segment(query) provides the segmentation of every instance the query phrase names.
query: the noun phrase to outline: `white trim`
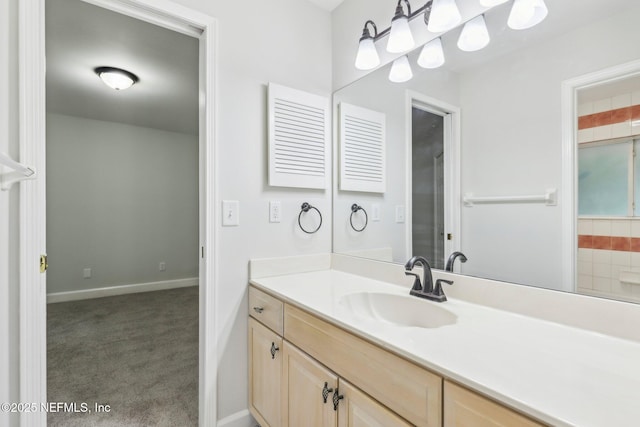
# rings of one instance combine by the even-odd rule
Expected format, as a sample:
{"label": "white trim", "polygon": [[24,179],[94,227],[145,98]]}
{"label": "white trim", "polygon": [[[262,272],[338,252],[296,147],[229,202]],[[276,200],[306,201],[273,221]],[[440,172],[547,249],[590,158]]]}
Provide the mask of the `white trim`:
{"label": "white trim", "polygon": [[[412,164],[411,146],[412,142],[412,108],[415,104],[421,108],[444,117],[445,121],[444,128],[445,202],[445,226],[444,249],[445,255],[461,248],[461,228],[460,219],[461,201],[460,178],[460,146],[461,142],[460,119],[460,108],[437,99],[412,90],[406,90],[405,94],[406,170],[411,170]],[[412,235],[411,231],[412,217],[412,179],[411,174],[406,174],[406,198],[407,202],[405,234],[406,250],[409,257],[412,253]],[[453,236],[452,240],[447,240],[446,236],[450,232]]]}
{"label": "white trim", "polygon": [[224,418],[218,421],[217,426],[220,427],[254,427],[258,425],[251,415],[249,410],[242,410]]}
{"label": "white trim", "polygon": [[[20,0],[19,5],[19,77],[20,129],[20,161],[34,166],[41,178],[20,185],[20,402],[46,402],[46,274],[39,274],[38,257],[45,252],[45,123],[45,65],[44,0]],[[217,358],[216,297],[218,278],[216,264],[217,244],[215,225],[220,213],[217,207],[216,154],[216,80],[217,24],[214,18],[166,0],[86,0],[91,3],[158,25],[183,33],[199,35],[201,76],[200,85],[200,170],[200,201],[201,205],[200,240],[204,256],[200,263],[200,323],[199,426],[215,426],[217,418]],[[46,412],[21,413],[21,426],[46,426]],[[183,23],[178,29],[176,22]]]}
{"label": "white trim", "polygon": [[187,287],[198,286],[199,282],[199,278],[189,278],[173,280],[111,286],[98,288],[52,293],[47,294],[47,304],[53,303],[91,299],[121,295],[156,291]]}
{"label": "white trim", "polygon": [[561,89],[562,147],[562,190],[560,196],[560,204],[562,211],[562,230],[561,234],[562,272],[561,290],[575,292],[576,288],[577,256],[577,184],[576,180],[577,168],[577,134],[577,90],[625,78],[631,75],[640,73],[640,60],[637,60],[567,80],[562,82]]}

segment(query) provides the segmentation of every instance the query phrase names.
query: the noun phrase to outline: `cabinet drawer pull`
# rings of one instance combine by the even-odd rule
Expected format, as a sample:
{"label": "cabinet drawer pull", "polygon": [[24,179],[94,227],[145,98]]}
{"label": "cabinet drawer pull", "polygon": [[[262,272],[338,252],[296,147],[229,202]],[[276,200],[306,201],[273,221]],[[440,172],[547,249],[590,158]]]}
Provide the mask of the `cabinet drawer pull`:
{"label": "cabinet drawer pull", "polygon": [[325,404],[327,403],[327,399],[329,394],[334,391],[333,389],[328,387],[328,382],[325,382],[324,385],[322,392],[322,394],[323,400]]}
{"label": "cabinet drawer pull", "polygon": [[344,396],[339,394],[338,388],[336,388],[334,393],[333,395],[333,399],[334,411],[337,411],[339,402],[340,400],[344,399]]}
{"label": "cabinet drawer pull", "polygon": [[272,342],[272,344],[270,352],[272,356],[272,359],[275,359],[275,355],[278,350],[279,352],[279,347],[274,344],[276,343]]}
{"label": "cabinet drawer pull", "polygon": [[253,307],[253,310],[258,313],[261,314],[264,310],[264,308],[262,307],[256,306],[258,307]]}

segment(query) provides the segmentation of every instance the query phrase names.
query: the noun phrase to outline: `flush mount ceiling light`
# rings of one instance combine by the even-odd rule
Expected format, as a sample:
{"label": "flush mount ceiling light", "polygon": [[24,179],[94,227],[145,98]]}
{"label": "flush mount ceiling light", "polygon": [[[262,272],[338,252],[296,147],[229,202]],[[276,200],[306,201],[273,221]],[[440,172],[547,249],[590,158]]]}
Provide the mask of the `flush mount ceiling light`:
{"label": "flush mount ceiling light", "polygon": [[[377,67],[381,62],[374,44],[384,37],[389,36],[387,43],[387,51],[391,53],[404,53],[413,48],[415,43],[408,23],[417,16],[422,15],[428,30],[433,33],[446,33],[457,27],[463,19],[455,0],[427,0],[425,4],[417,10],[412,12],[409,0],[398,0],[396,10],[390,27],[378,33],[375,23],[370,20],[366,21],[359,43],[355,66],[361,70],[369,70]],[[515,0],[508,19],[508,26],[513,29],[523,29],[530,28],[544,20],[548,13],[544,0]],[[483,14],[469,18],[465,24],[458,39],[457,45],[461,50],[470,52],[482,49],[490,43],[490,37]],[[445,61],[441,38],[436,38],[425,44],[417,60],[419,66],[426,68],[436,68],[443,65]],[[402,82],[413,77],[407,55],[402,55],[394,61],[388,78],[395,82]],[[509,0],[478,0],[481,6],[492,8],[507,2]],[[373,27],[374,35],[369,31],[369,26]],[[403,1],[406,5],[407,13],[403,9]]]}
{"label": "flush mount ceiling light", "polygon": [[111,67],[97,67],[94,71],[106,85],[116,90],[123,90],[128,88],[139,81],[139,78],[134,74],[128,71],[122,69]]}
{"label": "flush mount ceiling light", "polygon": [[[390,33],[387,45],[387,51],[391,53],[400,53],[410,51],[415,45],[415,44],[409,25],[408,16],[411,15],[411,8],[408,0],[399,0],[398,1],[394,17],[393,17],[390,29]],[[406,4],[408,13],[405,15],[402,5],[402,1]]]}
{"label": "flush mount ceiling light", "polygon": [[467,52],[476,51],[481,49],[488,45],[490,38],[483,15],[481,15],[469,21],[465,24],[458,40],[457,46],[462,50]]}
{"label": "flush mount ceiling light", "polygon": [[[380,64],[380,60],[377,51],[375,47],[374,40],[378,35],[377,27],[373,21],[369,20],[365,24],[363,29],[362,36],[360,39],[355,65],[357,69],[363,70],[367,70],[375,68]],[[369,30],[368,25],[372,26],[374,30],[374,34],[372,37]]]}

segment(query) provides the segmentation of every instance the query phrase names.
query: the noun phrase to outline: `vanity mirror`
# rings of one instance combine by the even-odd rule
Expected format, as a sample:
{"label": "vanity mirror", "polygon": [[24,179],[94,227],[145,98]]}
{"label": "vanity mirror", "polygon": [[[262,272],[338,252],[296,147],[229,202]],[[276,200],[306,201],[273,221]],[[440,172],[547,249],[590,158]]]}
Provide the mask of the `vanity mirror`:
{"label": "vanity mirror", "polygon": [[[640,257],[633,254],[634,235],[623,242],[629,245],[628,255],[616,253],[612,242],[618,235],[610,228],[639,228],[630,217],[606,218],[602,225],[593,217],[577,217],[578,142],[586,142],[587,134],[595,141],[640,133],[640,122],[634,122],[633,105],[640,105],[640,85],[626,86],[620,83],[622,71],[602,73],[600,86],[593,76],[602,70],[623,69],[630,75],[640,73],[640,44],[640,5],[631,0],[547,0],[548,17],[536,27],[516,32],[506,25],[512,1],[494,7],[484,14],[491,41],[485,49],[465,53],[456,46],[462,27],[441,36],[446,63],[438,69],[424,69],[416,64],[422,45],[407,55],[414,77],[403,84],[389,81],[391,64],[386,64],[336,92],[333,97],[334,119],[333,252],[403,263],[415,254],[426,256],[435,268],[443,268],[449,254],[461,250],[469,260],[465,263],[456,262],[455,270],[463,274],[554,289],[640,302],[640,286],[619,281],[621,271],[640,271]],[[353,162],[374,165],[385,181],[383,188],[356,191],[344,186],[345,123],[340,111],[354,107],[381,115],[383,152],[367,151],[367,135]],[[620,123],[591,123],[590,127],[578,126],[578,117],[618,111],[622,97],[629,100],[629,116],[623,120],[630,133],[618,136]],[[595,245],[595,236],[609,237],[608,245]],[[354,203],[366,212],[366,222],[362,211],[352,212]],[[385,40],[375,43],[382,49]],[[366,128],[371,123],[359,121]]]}

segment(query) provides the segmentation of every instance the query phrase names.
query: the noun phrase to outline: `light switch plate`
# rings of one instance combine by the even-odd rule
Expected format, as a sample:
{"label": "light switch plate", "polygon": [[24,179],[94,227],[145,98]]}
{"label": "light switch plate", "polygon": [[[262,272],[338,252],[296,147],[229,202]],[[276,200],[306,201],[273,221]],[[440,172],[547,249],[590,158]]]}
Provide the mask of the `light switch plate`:
{"label": "light switch plate", "polygon": [[375,203],[371,205],[372,214],[371,212],[371,220],[374,221],[380,221],[380,205],[379,203]]}
{"label": "light switch plate", "polygon": [[270,201],[269,204],[269,222],[272,223],[280,223],[281,221],[282,213],[282,209],[281,202],[279,201]]}
{"label": "light switch plate", "polygon": [[239,201],[235,200],[223,200],[222,205],[222,226],[239,226]]}
{"label": "light switch plate", "polygon": [[404,223],[405,221],[405,207],[402,205],[396,205],[395,212],[395,217],[396,223]]}

